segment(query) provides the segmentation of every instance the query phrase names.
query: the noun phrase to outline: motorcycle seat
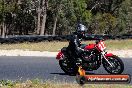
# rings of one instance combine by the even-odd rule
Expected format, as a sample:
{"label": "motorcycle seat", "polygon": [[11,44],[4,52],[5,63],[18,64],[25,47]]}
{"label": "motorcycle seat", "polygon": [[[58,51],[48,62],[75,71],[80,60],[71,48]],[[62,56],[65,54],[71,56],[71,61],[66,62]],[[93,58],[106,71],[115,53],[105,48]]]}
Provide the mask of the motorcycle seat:
{"label": "motorcycle seat", "polygon": [[67,47],[63,47],[61,50],[62,52],[66,52],[67,51]]}

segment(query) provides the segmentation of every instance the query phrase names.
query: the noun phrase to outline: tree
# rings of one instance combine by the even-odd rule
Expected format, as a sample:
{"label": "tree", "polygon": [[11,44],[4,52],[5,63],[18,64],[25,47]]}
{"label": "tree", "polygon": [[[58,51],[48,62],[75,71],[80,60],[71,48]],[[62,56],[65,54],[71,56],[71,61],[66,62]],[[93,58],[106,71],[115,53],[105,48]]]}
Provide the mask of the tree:
{"label": "tree", "polygon": [[[1,30],[2,34],[1,32],[3,38],[5,38],[8,30],[7,27],[8,23],[9,25],[12,19],[12,12],[14,9],[14,3],[12,1],[0,0],[0,7],[1,5],[0,10],[0,15],[1,13],[0,18],[0,22],[2,27]],[[10,18],[10,19],[9,20],[9,18]]]}
{"label": "tree", "polygon": [[49,9],[53,14],[52,13],[53,21],[53,26],[52,35],[53,35],[57,34],[55,33],[56,31],[58,19],[59,13],[61,9],[61,5],[63,4],[62,1],[64,0],[56,0],[58,1],[54,0],[50,0],[50,4]]}
{"label": "tree", "polygon": [[39,0],[35,1],[37,0],[32,0],[31,2],[33,7],[36,11],[37,15],[37,23],[36,21],[37,25],[37,29],[36,33],[40,35],[44,35],[45,31],[46,20],[47,16],[48,2],[48,0]]}
{"label": "tree", "polygon": [[[88,3],[88,7],[87,8],[88,10],[92,10],[92,13],[95,14],[98,12],[104,13],[108,13],[113,14],[120,8],[121,4],[124,0],[89,0]],[[94,7],[94,8],[93,9],[93,7]]]}
{"label": "tree", "polygon": [[41,28],[40,35],[44,35],[45,33],[45,27],[47,14],[48,2],[48,0],[43,0],[42,3],[42,22],[41,26],[42,24]]}
{"label": "tree", "polygon": [[119,34],[132,33],[132,23],[131,25],[132,20],[131,15],[132,9],[132,1],[130,0],[56,0],[7,0],[0,0],[0,24],[1,34],[3,38],[7,35],[22,35],[35,34],[42,35],[46,34],[55,35],[62,35],[71,34],[74,30],[75,32],[77,24],[81,22],[82,23],[87,26],[89,30],[88,31],[89,33],[100,34]]}
{"label": "tree", "polygon": [[131,16],[132,14],[132,1],[130,0],[125,0],[122,5],[121,8],[120,7],[118,14],[119,12],[117,20],[118,22],[117,29],[118,27],[118,34],[132,34],[132,22],[131,24],[132,20]]}

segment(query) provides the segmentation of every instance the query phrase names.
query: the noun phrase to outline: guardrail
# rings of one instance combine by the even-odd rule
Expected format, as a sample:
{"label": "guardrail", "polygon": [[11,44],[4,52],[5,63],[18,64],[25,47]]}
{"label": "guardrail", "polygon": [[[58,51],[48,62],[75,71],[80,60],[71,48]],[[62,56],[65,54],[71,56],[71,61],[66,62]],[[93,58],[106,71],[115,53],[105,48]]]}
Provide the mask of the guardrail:
{"label": "guardrail", "polygon": [[109,35],[91,35],[87,34],[84,39],[88,40],[92,39],[90,40],[96,39],[100,39],[101,38],[106,40],[111,39],[111,40],[124,39],[132,39],[132,34],[130,35],[115,35],[117,36]]}
{"label": "guardrail", "polygon": [[22,36],[17,36],[5,38],[0,38],[0,42],[1,44],[6,43],[17,43],[30,42],[37,42],[50,41],[48,42],[53,41],[65,41],[69,40],[70,35],[56,36],[58,35],[54,36],[46,36],[32,35],[24,35]]}
{"label": "guardrail", "polygon": [[[32,35],[24,35],[22,36],[17,36],[5,38],[0,38],[0,42],[1,44],[6,43],[15,43],[30,42],[37,42],[50,41],[48,42],[53,41],[66,41],[70,39],[71,35],[62,35],[58,36],[60,35],[52,36],[50,35],[46,36]],[[116,39],[132,39],[132,35],[120,35],[116,36],[108,35],[94,35],[86,34],[86,36],[82,39],[87,40],[93,40],[100,39],[101,38],[106,40],[109,39],[115,40]]]}

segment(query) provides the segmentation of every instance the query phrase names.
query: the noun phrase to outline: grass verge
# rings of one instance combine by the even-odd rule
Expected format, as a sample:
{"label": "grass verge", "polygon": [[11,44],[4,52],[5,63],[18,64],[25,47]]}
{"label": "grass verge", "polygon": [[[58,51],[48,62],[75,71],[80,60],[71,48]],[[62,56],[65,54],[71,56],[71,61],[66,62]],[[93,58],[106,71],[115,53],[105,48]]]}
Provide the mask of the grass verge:
{"label": "grass verge", "polygon": [[[8,50],[19,49],[24,50],[39,51],[49,51],[54,52],[59,50],[63,47],[64,47],[68,46],[68,42],[58,42],[54,41],[52,42],[47,42],[33,43],[27,43],[13,44],[4,44],[0,45],[0,49],[3,50]],[[128,39],[130,40],[109,40],[105,41],[107,48],[107,49],[112,50],[121,50],[128,49],[132,49],[132,39]],[[82,43],[87,44],[96,42],[94,41],[83,41]]]}
{"label": "grass verge", "polygon": [[80,84],[72,83],[66,83],[60,82],[62,83],[56,83],[51,81],[43,82],[40,81],[35,79],[36,80],[28,80],[22,83],[18,82],[6,81],[1,81],[0,87],[1,86],[0,88],[82,88],[80,87],[87,88],[132,88],[132,85],[126,84],[119,84],[121,85],[115,84],[86,84],[82,86],[78,85]]}

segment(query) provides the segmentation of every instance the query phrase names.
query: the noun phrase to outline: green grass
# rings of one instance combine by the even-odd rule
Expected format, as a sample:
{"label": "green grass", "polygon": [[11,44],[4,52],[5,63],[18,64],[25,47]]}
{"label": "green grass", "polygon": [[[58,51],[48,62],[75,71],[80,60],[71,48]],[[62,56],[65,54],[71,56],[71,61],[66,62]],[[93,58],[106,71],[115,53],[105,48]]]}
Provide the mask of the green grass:
{"label": "green grass", "polygon": [[112,41],[113,40],[109,41],[106,41],[106,45],[108,46],[108,49],[113,49],[111,50],[118,49],[122,50],[127,49],[132,49],[132,40],[118,40]]}
{"label": "green grass", "polygon": [[[43,84],[36,84],[38,85],[34,84],[28,84],[27,86],[23,87],[24,86],[20,84],[16,86],[13,87],[15,88],[82,88],[82,86],[81,86],[77,84],[64,84],[66,83],[62,84],[61,83],[59,84],[45,83]],[[98,84],[100,85],[95,84],[91,85],[93,84],[89,85],[91,84],[87,85],[87,84],[83,86],[83,88],[132,88],[132,86],[128,85],[111,85],[113,84],[109,85],[111,84],[107,85],[105,84],[103,85],[102,85]]]}
{"label": "green grass", "polygon": [[[8,50],[17,49],[26,50],[41,51],[50,51],[52,52],[60,50],[62,47],[67,46],[68,46],[68,42],[58,42],[55,41],[51,42],[47,42],[33,43],[27,43],[13,44],[1,44],[0,47],[1,50]],[[107,48],[107,49],[112,50],[121,50],[128,49],[132,49],[132,39],[128,39],[130,40],[109,40],[105,41]],[[89,43],[93,43],[96,41],[83,41],[82,43],[89,44]]]}
{"label": "green grass", "polygon": [[38,80],[34,79],[36,80],[28,80],[24,82],[18,82],[6,81],[2,81],[0,85],[2,86],[0,88],[132,88],[132,85],[126,84],[119,84],[121,85],[117,84],[86,84],[82,86],[78,85],[80,84],[75,83],[71,83],[61,82],[57,82],[51,81],[41,82],[41,81],[37,79]]}

